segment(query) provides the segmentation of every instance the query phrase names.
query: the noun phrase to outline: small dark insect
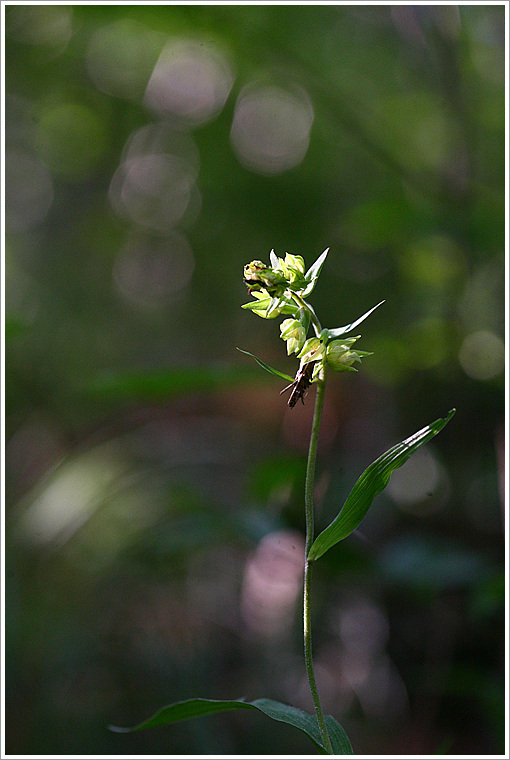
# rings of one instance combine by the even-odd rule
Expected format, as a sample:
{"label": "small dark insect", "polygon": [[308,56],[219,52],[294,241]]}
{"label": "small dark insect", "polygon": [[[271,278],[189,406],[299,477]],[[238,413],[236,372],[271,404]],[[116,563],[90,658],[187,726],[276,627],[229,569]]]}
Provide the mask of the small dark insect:
{"label": "small dark insect", "polygon": [[303,368],[298,370],[294,381],[283,389],[280,393],[280,395],[290,388],[292,388],[287,404],[290,408],[294,407],[299,399],[301,400],[304,406],[304,398],[306,395],[311,384],[311,379],[315,362],[308,362]]}

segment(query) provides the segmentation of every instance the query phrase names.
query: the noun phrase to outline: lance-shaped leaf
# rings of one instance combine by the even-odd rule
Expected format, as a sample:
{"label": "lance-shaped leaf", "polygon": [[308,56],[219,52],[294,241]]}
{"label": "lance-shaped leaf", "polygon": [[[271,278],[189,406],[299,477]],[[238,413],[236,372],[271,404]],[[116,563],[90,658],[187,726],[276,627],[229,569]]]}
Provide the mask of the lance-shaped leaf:
{"label": "lance-shaped leaf", "polygon": [[273,368],[269,365],[264,362],[253,354],[240,348],[236,347],[238,351],[239,351],[255,359],[260,366],[267,371],[289,382],[293,383],[295,378],[292,377]]}
{"label": "lance-shaped leaf", "polygon": [[[258,699],[248,703],[242,699],[235,700],[190,699],[169,705],[156,712],[153,716],[141,723],[129,728],[110,726],[111,731],[124,733],[139,731],[151,728],[168,725],[190,719],[235,710],[257,710],[274,720],[286,723],[299,729],[309,737],[320,754],[328,754],[323,745],[316,717],[308,714],[297,708],[268,699]],[[353,754],[350,742],[342,726],[332,716],[325,716],[326,723],[333,749],[334,755]]]}
{"label": "lance-shaped leaf", "polygon": [[426,443],[439,432],[449,422],[456,410],[452,409],[445,419],[440,418],[400,443],[391,448],[368,467],[358,480],[353,488],[342,509],[333,521],[315,540],[310,549],[308,556],[308,560],[316,560],[334,545],[348,536],[359,526],[376,496],[382,492],[388,483],[392,472],[402,466],[416,450]]}
{"label": "lance-shaped leaf", "polygon": [[305,297],[308,296],[313,290],[325,260],[329,251],[328,247],[318,258],[305,274],[305,280],[309,283],[303,291],[301,296]]}
{"label": "lance-shaped leaf", "polygon": [[332,340],[340,337],[353,330],[360,324],[376,309],[385,301],[383,300],[373,307],[362,316],[353,322],[345,326],[328,330],[329,339]]}

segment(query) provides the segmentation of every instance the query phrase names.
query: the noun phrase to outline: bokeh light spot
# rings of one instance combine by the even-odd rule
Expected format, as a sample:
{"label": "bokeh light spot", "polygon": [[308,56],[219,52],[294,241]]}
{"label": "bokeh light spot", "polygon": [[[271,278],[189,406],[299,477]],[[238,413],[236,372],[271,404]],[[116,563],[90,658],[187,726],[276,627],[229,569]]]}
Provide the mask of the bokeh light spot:
{"label": "bokeh light spot", "polygon": [[303,90],[293,92],[274,86],[264,86],[254,85],[246,88],[240,95],[236,105],[230,137],[233,149],[241,163],[247,168],[264,175],[275,175],[292,169],[301,163],[308,149],[314,114],[310,100]]}
{"label": "bokeh light spot", "polygon": [[198,174],[199,158],[195,144],[189,136],[175,132],[165,123],[143,127],[131,136],[125,149],[121,164],[113,176],[109,191],[110,200],[117,213],[131,221],[160,232],[166,232],[185,215],[192,200],[197,203],[197,192],[194,186]]}
{"label": "bokeh light spot", "polygon": [[301,589],[303,569],[304,542],[301,534],[291,531],[278,531],[266,535],[260,542],[254,554],[248,561],[246,566],[241,598],[241,610],[247,629],[252,636],[264,638],[278,638],[291,628],[297,602]]}
{"label": "bokeh light spot", "polygon": [[468,376],[478,380],[488,380],[494,378],[503,371],[505,363],[505,346],[500,337],[487,330],[480,330],[466,336],[461,346],[458,356],[459,362]]}
{"label": "bokeh light spot", "polygon": [[165,39],[165,35],[147,29],[142,23],[129,19],[122,19],[112,24],[100,28],[91,36],[86,58],[88,72],[98,89],[113,96],[138,101],[142,100],[150,76]]}
{"label": "bokeh light spot", "polygon": [[67,46],[72,34],[72,7],[63,5],[52,5],[20,4],[9,7],[9,12],[6,16],[6,30],[9,37],[26,44],[57,48],[59,53]]}
{"label": "bokeh light spot", "polygon": [[405,275],[410,279],[425,286],[437,289],[447,289],[462,276],[465,274],[466,264],[462,251],[451,238],[440,235],[432,235],[416,242],[408,248],[401,260],[401,268]]}
{"label": "bokeh light spot", "polygon": [[192,125],[202,124],[210,120],[223,108],[233,83],[234,77],[222,53],[213,46],[197,41],[176,38],[168,42],[161,53],[148,83],[144,101],[147,106],[161,115],[172,116]]}
{"label": "bokeh light spot", "polygon": [[429,449],[419,449],[401,468],[393,472],[388,487],[388,492],[401,510],[417,516],[427,516],[440,510],[445,504],[444,498],[436,498],[441,486],[445,481],[446,475],[443,468]]}

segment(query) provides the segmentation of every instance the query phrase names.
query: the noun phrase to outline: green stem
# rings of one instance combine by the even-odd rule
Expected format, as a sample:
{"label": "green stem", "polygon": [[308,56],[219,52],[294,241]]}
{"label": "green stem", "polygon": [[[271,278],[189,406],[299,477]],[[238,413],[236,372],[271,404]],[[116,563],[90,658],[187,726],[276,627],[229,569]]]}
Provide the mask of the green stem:
{"label": "green stem", "polygon": [[303,621],[304,625],[304,652],[306,669],[318,724],[324,747],[328,754],[333,754],[333,751],[320,701],[314,674],[312,648],[311,613],[310,609],[311,591],[312,562],[308,561],[307,557],[314,540],[314,513],[313,496],[315,472],[315,465],[320,425],[323,406],[325,381],[323,377],[317,381],[317,388],[314,414],[311,432],[305,482],[305,510],[306,530],[305,553]]}
{"label": "green stem", "polygon": [[309,312],[312,324],[317,337],[319,337],[322,331],[322,327],[316,314],[311,305],[306,302],[298,293],[293,292],[292,296],[297,304],[302,308]]}

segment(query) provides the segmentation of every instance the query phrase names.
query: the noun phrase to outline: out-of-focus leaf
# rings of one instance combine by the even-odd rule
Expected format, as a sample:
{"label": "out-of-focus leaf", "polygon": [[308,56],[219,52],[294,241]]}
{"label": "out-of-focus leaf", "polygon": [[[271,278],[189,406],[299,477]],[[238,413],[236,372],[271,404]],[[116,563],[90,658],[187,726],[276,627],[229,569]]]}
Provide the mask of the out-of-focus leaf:
{"label": "out-of-focus leaf", "polygon": [[165,399],[196,392],[208,392],[245,383],[250,383],[257,380],[257,374],[235,365],[226,365],[214,367],[179,367],[163,370],[149,371],[103,372],[93,376],[81,384],[81,393],[86,397],[94,400],[103,399],[115,402],[129,400],[152,399]]}
{"label": "out-of-focus leaf", "polygon": [[309,552],[308,558],[315,561],[330,548],[351,534],[362,521],[376,496],[382,492],[389,481],[392,472],[402,466],[416,450],[426,443],[439,432],[449,421],[455,412],[453,408],[445,419],[440,418],[390,449],[369,466],[357,481],[342,509],[330,525],[316,538]]}
{"label": "out-of-focus leaf", "polygon": [[[274,720],[286,723],[297,728],[307,735],[321,754],[328,754],[323,746],[317,722],[316,717],[308,714],[297,708],[268,699],[259,699],[249,702],[242,700],[214,700],[197,698],[175,703],[164,707],[147,720],[133,727],[125,728],[110,726],[110,729],[116,732],[133,732],[171,724],[199,717],[235,710],[258,710]],[[334,754],[353,754],[350,742],[344,730],[333,717],[327,716],[326,721],[333,748]]]}

